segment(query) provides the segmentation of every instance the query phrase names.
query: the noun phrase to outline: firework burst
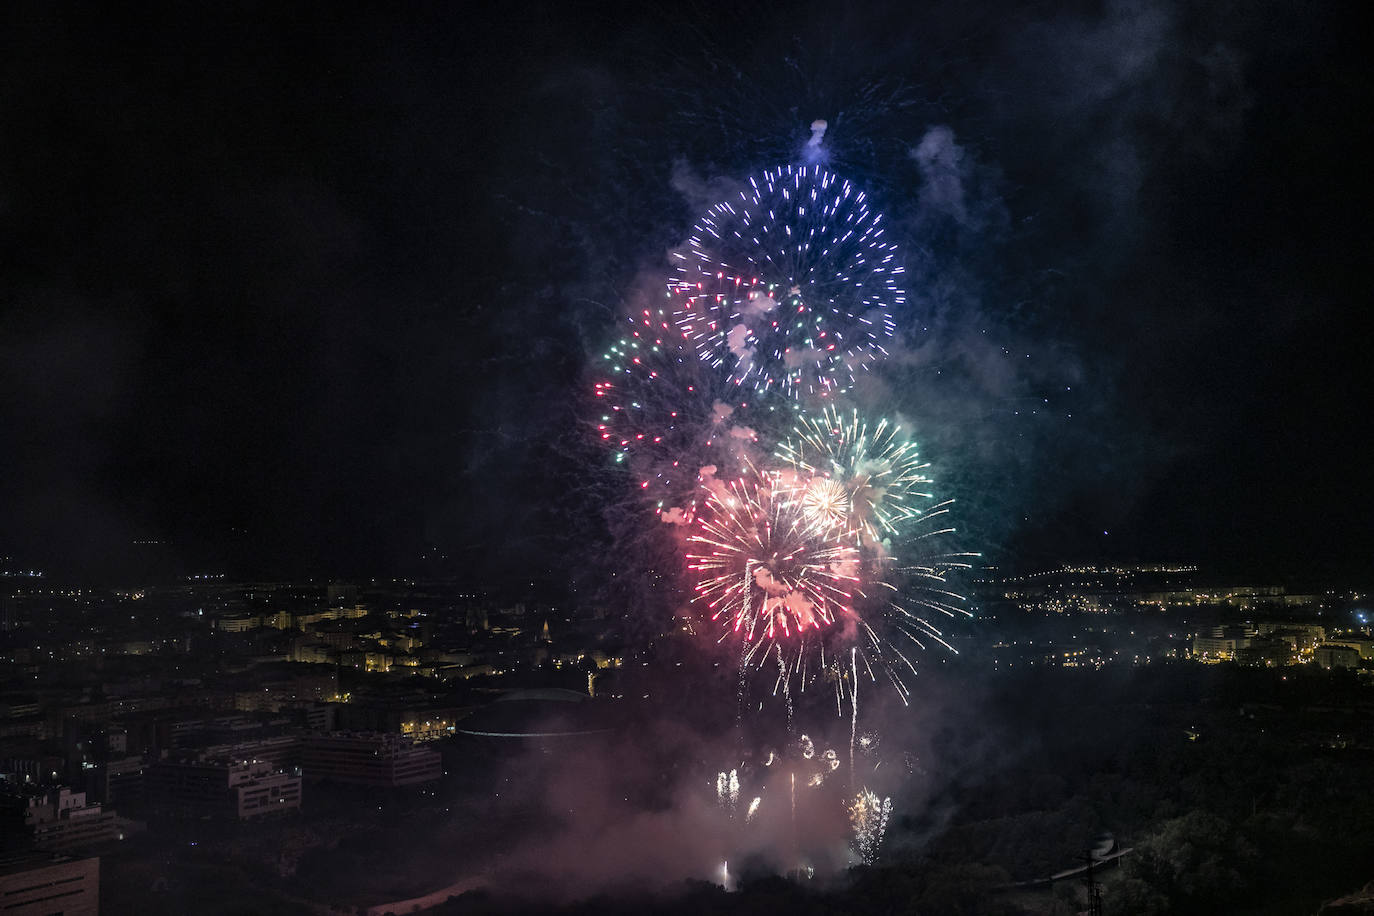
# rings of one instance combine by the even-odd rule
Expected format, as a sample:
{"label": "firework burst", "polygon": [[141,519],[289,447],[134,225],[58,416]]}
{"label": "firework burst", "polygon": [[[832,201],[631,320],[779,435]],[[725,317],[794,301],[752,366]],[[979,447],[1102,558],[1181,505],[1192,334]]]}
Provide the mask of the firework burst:
{"label": "firework burst", "polygon": [[625,334],[605,349],[596,365],[592,390],[597,411],[594,424],[596,437],[609,449],[615,464],[629,470],[640,492],[658,512],[679,523],[689,522],[696,510],[698,473],[708,465],[723,473],[737,471],[759,438],[755,428],[774,429],[794,422],[800,409],[795,402],[773,398],[758,404],[753,391],[739,388],[697,358],[694,350],[670,320],[681,297],[669,292],[663,300],[639,309],[628,320]]}
{"label": "firework burst", "polygon": [[768,671],[792,721],[794,692],[820,682],[833,688],[838,710],[853,713],[850,759],[855,755],[860,679],[890,681],[906,703],[914,650],[949,644],[942,620],[969,614],[945,577],[969,555],[935,553],[950,503],[938,501],[919,450],[899,424],[835,404],[854,379],[888,354],[884,346],[896,331],[892,313],[906,302],[897,250],[863,191],[813,161],[756,174],[738,194],[711,206],[673,257],[670,276],[629,317],[622,336],[602,355],[593,389],[598,406],[597,435],[672,531],[694,593],[695,631],[711,630],[738,651],[740,708],[750,691],[750,673]]}
{"label": "firework burst", "polygon": [[660,512],[683,506],[689,515],[694,500],[698,469],[705,463],[723,463],[732,425],[727,422],[733,415],[749,410],[746,400],[733,399],[739,392],[700,362],[679,331],[669,323],[673,308],[666,302],[643,308],[628,321],[628,331],[605,350],[597,364],[593,389],[597,410],[595,434],[610,451],[615,463],[630,470],[640,491]]}
{"label": "firework burst", "polygon": [[915,443],[902,436],[902,427],[883,418],[871,426],[856,412],[828,406],[818,415],[802,415],[790,435],[779,444],[775,456],[796,471],[802,504],[819,524],[851,530],[865,546],[879,548],[884,540],[898,535],[903,524],[923,517],[922,500],[931,500],[931,479],[925,472],[930,466],[921,460]]}
{"label": "firework burst", "polygon": [[[832,492],[833,479],[801,476],[794,467],[764,472],[751,466],[748,476],[728,483],[708,477],[685,555],[703,617],[719,631],[719,641],[737,640],[742,672],[750,666],[761,670],[771,658],[776,664],[775,692],[790,696],[820,679],[833,687],[841,715],[845,700],[856,711],[860,677],[888,680],[906,703],[911,693],[905,677],[917,673],[910,652],[937,644],[952,650],[940,620],[970,615],[962,597],[948,586],[949,571],[968,568],[968,553],[930,554],[914,565],[900,565],[882,545],[873,548],[852,525],[852,508],[842,515],[833,510],[856,497]],[[939,526],[950,505],[945,501],[922,511],[907,506],[901,512],[902,546],[921,545],[953,529]],[[855,492],[875,489],[865,483]]]}
{"label": "firework burst", "polygon": [[712,481],[697,531],[689,537],[688,567],[699,576],[695,588],[709,618],[724,625],[726,635],[734,634],[746,643],[777,646],[794,638],[801,639],[829,627],[848,613],[856,585],[858,552],[841,538],[831,537],[786,489],[778,487],[774,476],[755,471],[751,478],[728,482]]}
{"label": "firework burst", "polygon": [[696,526],[688,542],[687,562],[704,615],[720,630],[720,640],[738,639],[742,666],[776,659],[778,678],[773,690],[788,697],[819,679],[832,685],[841,715],[845,701],[856,711],[860,678],[889,681],[906,703],[911,693],[906,677],[917,672],[911,653],[937,645],[952,651],[943,621],[970,615],[964,600],[948,583],[950,571],[969,568],[970,553],[939,553],[930,548],[954,529],[945,524],[951,501],[934,502],[931,480],[914,443],[887,419],[870,425],[855,412],[828,407],[818,415],[804,415],[776,450],[769,471],[750,466],[748,475],[731,483],[705,478]]}
{"label": "firework burst", "polygon": [[896,244],[886,240],[882,214],[870,209],[865,192],[816,164],[780,167],[749,179],[748,188],[712,207],[695,225],[683,250],[674,253],[675,265],[669,288],[683,295],[675,323],[705,363],[726,374],[733,385],[761,393],[777,392],[787,397],[811,396],[828,397],[851,387],[856,372],[888,354],[884,345],[896,332],[891,312],[906,301]]}

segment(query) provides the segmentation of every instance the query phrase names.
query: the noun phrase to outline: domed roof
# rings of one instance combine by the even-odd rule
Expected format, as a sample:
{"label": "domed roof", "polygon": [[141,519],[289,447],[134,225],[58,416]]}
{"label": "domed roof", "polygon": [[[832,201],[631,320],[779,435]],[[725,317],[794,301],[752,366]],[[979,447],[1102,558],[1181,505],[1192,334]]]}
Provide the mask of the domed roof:
{"label": "domed roof", "polygon": [[564,688],[528,688],[507,691],[497,698],[495,702],[525,701],[529,700],[559,702],[580,702],[590,699],[588,694]]}
{"label": "domed roof", "polygon": [[526,739],[568,738],[606,733],[612,730],[612,720],[607,701],[597,701],[571,690],[549,689],[514,690],[459,722],[456,730],[462,734],[487,738]]}

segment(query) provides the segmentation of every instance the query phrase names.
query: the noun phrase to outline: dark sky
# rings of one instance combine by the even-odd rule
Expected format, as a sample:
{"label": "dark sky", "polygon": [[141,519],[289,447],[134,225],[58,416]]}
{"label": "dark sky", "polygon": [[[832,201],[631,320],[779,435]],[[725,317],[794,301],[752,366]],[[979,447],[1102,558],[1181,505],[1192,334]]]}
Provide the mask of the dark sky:
{"label": "dark sky", "polygon": [[134,569],[356,575],[415,570],[426,550],[447,556],[438,566],[493,577],[591,568],[610,551],[601,519],[619,484],[587,436],[587,363],[715,191],[799,154],[812,118],[827,118],[831,167],[868,187],[897,228],[914,282],[895,357],[867,401],[912,417],[976,544],[998,560],[1032,565],[1090,559],[1191,559],[1219,569],[1364,575],[1374,544],[1367,322],[1370,72],[1352,7],[1290,3],[1121,3],[815,6],[781,17],[765,4],[600,6],[499,4],[476,18],[464,3],[346,15],[333,5],[248,4],[116,22],[75,4],[9,6],[0,39],[0,555],[58,571],[126,578]]}

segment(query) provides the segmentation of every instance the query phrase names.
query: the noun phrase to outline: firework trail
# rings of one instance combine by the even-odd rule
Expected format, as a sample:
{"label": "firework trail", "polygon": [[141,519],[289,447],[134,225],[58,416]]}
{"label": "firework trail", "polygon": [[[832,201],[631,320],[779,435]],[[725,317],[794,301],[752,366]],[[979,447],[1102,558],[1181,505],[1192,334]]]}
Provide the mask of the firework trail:
{"label": "firework trail", "polygon": [[851,721],[849,755],[849,768],[851,783],[855,777],[855,747],[857,739],[858,710],[859,706],[858,701],[859,682],[857,658],[857,649],[851,647],[851,670],[853,674],[853,679],[851,689]]}
{"label": "firework trail", "polygon": [[906,302],[896,244],[886,239],[882,214],[870,209],[864,191],[817,165],[779,167],[750,178],[748,188],[712,207],[693,228],[684,250],[674,252],[675,268],[669,287],[684,297],[674,321],[705,363],[725,373],[733,385],[761,393],[778,392],[786,397],[831,396],[852,386],[855,370],[865,370],[888,352],[883,345],[896,334],[892,311]]}

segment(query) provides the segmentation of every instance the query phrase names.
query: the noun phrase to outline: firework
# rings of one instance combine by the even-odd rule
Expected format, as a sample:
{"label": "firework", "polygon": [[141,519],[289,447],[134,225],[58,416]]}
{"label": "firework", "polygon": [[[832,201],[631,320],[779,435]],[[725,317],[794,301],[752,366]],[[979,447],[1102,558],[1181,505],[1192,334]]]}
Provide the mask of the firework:
{"label": "firework", "polygon": [[865,546],[879,547],[884,539],[898,534],[899,527],[923,516],[922,501],[931,499],[931,479],[925,472],[929,465],[921,460],[915,443],[902,435],[902,427],[883,418],[871,425],[856,412],[828,406],[818,415],[802,415],[789,436],[779,444],[775,456],[795,470],[801,505],[818,524],[851,530]]}
{"label": "firework", "polygon": [[699,575],[695,588],[710,620],[719,622],[745,642],[778,646],[792,637],[805,639],[808,634],[827,628],[848,613],[856,580],[857,551],[841,539],[829,536],[771,476],[755,472],[753,478],[725,483],[719,481],[709,490],[698,530],[689,538],[688,568]]}
{"label": "firework", "polygon": [[795,421],[798,405],[782,400],[757,405],[750,392],[732,385],[718,372],[703,364],[678,329],[670,325],[671,303],[642,308],[628,320],[627,333],[609,346],[599,359],[592,388],[596,408],[595,435],[611,452],[614,463],[628,469],[639,491],[665,519],[684,524],[694,515],[698,475],[703,467],[737,470],[745,453],[757,441],[756,424],[772,429]]}
{"label": "firework", "polygon": [[720,806],[733,814],[738,804],[740,789],[740,784],[737,770],[733,769],[728,772],[719,772],[716,782],[717,801]]}
{"label": "firework", "polygon": [[811,477],[804,485],[798,488],[798,496],[802,510],[816,523],[825,528],[832,528],[845,525],[850,515],[853,504],[849,490],[844,484],[829,477]]}
{"label": "firework", "polygon": [[[937,619],[969,615],[963,598],[947,586],[948,571],[969,566],[964,553],[929,555],[916,565],[901,565],[885,551],[869,550],[854,529],[817,510],[808,499],[816,479],[789,469],[762,471],[751,466],[746,477],[728,483],[709,477],[685,555],[703,617],[718,629],[720,641],[738,641],[743,692],[745,671],[775,659],[777,674],[774,691],[790,700],[794,682],[800,690],[821,679],[833,685],[840,715],[847,700],[856,719],[859,679],[877,680],[881,672],[906,702],[910,694],[904,675],[917,672],[908,652],[936,643],[952,650]],[[918,544],[952,529],[937,527],[949,506],[941,502],[925,510],[901,509],[901,522],[909,540]],[[877,512],[877,488],[865,483],[851,495],[870,507],[870,528],[885,516]]]}
{"label": "firework", "polygon": [[[662,508],[680,503],[683,493],[690,495],[696,483],[697,467],[704,462],[703,449],[711,445],[713,405],[727,388],[702,367],[679,333],[666,324],[666,308],[643,308],[640,314],[630,319],[628,332],[603,352],[593,387],[598,412],[595,425],[597,437],[611,450],[615,462],[631,469],[643,495],[655,500]],[[721,410],[728,415],[729,405]]]}
{"label": "firework", "polygon": [[892,810],[891,799],[886,797],[881,799],[868,788],[862,788],[849,805],[849,814],[853,835],[852,846],[863,865],[873,865],[880,848]]}
{"label": "firework", "polygon": [[792,728],[793,691],[820,682],[833,686],[839,712],[851,710],[850,770],[856,752],[859,681],[887,679],[907,702],[912,650],[948,643],[939,620],[969,613],[944,579],[966,554],[931,554],[949,503],[937,501],[916,446],[897,423],[835,406],[834,399],[882,357],[895,330],[892,312],[906,302],[897,250],[863,191],[814,162],[763,171],[736,195],[709,208],[677,252],[666,286],[635,309],[621,337],[603,353],[593,391],[599,407],[596,433],[664,521],[673,522],[699,614],[693,630],[715,629],[721,643],[733,640],[738,651],[740,710],[750,690],[750,672],[772,670]]}
{"label": "firework", "polygon": [[[666,451],[680,445],[684,430],[689,437],[696,434],[692,422],[712,412],[714,402],[731,393],[713,372],[704,371],[681,333],[670,325],[671,310],[662,304],[641,309],[639,314],[629,318],[627,333],[606,349],[597,365],[598,379],[592,388],[602,410],[597,427],[598,436],[623,460],[626,455],[659,447]],[[733,408],[733,401],[723,402]]]}
{"label": "firework", "polygon": [[895,334],[892,310],[906,302],[896,244],[886,239],[882,214],[871,209],[864,193],[854,185],[816,165],[782,167],[754,176],[737,196],[714,205],[694,226],[684,249],[674,253],[675,265],[669,288],[683,298],[674,322],[705,364],[724,373],[737,388],[787,396],[831,396],[852,386],[855,370],[867,370],[872,363],[888,354],[883,344]]}
{"label": "firework", "polygon": [[[686,571],[693,593],[688,632],[711,633],[737,656],[740,742],[748,740],[744,717],[785,705],[787,742],[757,759],[742,751],[740,768],[708,773],[723,819],[753,833],[787,813],[778,797],[762,812],[768,792],[788,791],[795,837],[799,789],[806,804],[843,804],[854,832],[854,854],[866,864],[875,861],[891,814],[891,802],[862,787],[856,754],[876,755],[877,736],[859,729],[860,680],[891,683],[907,703],[913,651],[948,642],[940,620],[969,614],[945,579],[969,554],[934,553],[950,503],[940,501],[914,442],[896,422],[838,406],[857,378],[885,357],[905,295],[898,251],[863,191],[822,167],[825,122],[815,122],[805,166],[784,166],[755,175],[742,191],[708,209],[676,252],[666,282],[637,307],[595,368],[596,435],[666,523],[645,541],[673,547],[674,573]],[[814,686],[834,691],[838,715],[849,713],[847,780],[841,751],[794,729],[794,692]],[[773,679],[774,704],[753,693],[761,674]],[[730,885],[728,866],[721,862],[721,882]]]}

